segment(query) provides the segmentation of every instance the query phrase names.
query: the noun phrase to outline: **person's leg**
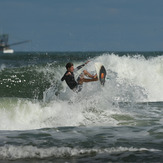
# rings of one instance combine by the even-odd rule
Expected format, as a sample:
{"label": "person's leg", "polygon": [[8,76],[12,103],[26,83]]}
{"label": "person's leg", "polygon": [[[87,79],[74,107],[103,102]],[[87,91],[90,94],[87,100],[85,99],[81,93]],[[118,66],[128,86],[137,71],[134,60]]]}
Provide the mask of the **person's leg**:
{"label": "person's leg", "polygon": [[88,79],[83,78],[83,82],[89,82],[98,81],[98,80],[97,76],[96,78]]}
{"label": "person's leg", "polygon": [[83,71],[84,75],[85,75],[91,78],[96,78],[97,76],[97,74],[95,75],[90,74],[87,70],[85,70]]}
{"label": "person's leg", "polygon": [[96,78],[88,79],[84,78],[80,78],[78,81],[79,84],[83,84],[83,82],[89,82],[98,81],[98,80],[97,76]]}
{"label": "person's leg", "polygon": [[[97,74],[93,76],[94,75],[91,75],[88,71],[84,70],[83,73],[80,74],[77,80],[80,85],[82,85],[84,81],[85,82],[90,82],[97,81],[98,80],[97,75]],[[88,79],[84,78],[84,75],[89,77],[93,79]]]}

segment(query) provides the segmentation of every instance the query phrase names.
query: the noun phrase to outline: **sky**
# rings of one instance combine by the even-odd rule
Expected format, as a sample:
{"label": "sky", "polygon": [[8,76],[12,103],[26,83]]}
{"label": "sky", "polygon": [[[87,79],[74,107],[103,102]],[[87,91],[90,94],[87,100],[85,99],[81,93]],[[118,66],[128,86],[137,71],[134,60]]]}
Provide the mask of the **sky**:
{"label": "sky", "polygon": [[11,43],[27,40],[31,40],[30,43],[15,46],[11,47],[16,51],[163,51],[163,0],[0,0],[0,34],[4,33],[8,33],[10,37],[8,42]]}

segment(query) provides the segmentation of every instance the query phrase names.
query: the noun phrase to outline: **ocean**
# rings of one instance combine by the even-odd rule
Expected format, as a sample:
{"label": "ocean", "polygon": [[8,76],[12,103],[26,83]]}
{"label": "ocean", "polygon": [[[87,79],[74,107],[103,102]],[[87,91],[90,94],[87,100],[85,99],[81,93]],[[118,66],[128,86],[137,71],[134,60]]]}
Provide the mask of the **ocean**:
{"label": "ocean", "polygon": [[[163,162],[163,52],[18,52],[13,54],[0,54],[0,162],[5,163],[50,163],[54,162],[65,163],[83,163],[88,162],[92,163],[119,162]],[[75,68],[88,60],[90,61],[84,68],[95,75],[95,70],[94,63],[101,62],[105,67],[107,72],[106,81],[104,87],[98,82],[84,83],[82,91],[77,94],[68,88],[65,82],[61,82],[61,78],[66,71],[65,66],[67,62],[73,62]]]}

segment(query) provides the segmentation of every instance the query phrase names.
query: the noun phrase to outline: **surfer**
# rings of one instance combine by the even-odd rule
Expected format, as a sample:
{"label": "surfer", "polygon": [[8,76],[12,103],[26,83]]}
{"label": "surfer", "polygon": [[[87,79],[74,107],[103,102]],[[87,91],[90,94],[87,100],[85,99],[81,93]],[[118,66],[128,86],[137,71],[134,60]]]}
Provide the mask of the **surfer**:
{"label": "surfer", "polygon": [[[81,73],[77,79],[77,81],[76,81],[74,76],[74,72],[77,71],[86,65],[89,61],[87,61],[87,62],[81,65],[74,69],[73,63],[70,63],[70,62],[66,64],[66,68],[67,70],[64,75],[61,79],[61,81],[64,81],[65,80],[70,89],[71,89],[75,92],[80,92],[82,90],[82,86],[83,82],[91,82],[96,81],[98,80],[97,75],[96,73],[96,75],[92,75],[86,70],[85,70]],[[88,79],[84,78],[84,75],[89,77],[92,79]]]}

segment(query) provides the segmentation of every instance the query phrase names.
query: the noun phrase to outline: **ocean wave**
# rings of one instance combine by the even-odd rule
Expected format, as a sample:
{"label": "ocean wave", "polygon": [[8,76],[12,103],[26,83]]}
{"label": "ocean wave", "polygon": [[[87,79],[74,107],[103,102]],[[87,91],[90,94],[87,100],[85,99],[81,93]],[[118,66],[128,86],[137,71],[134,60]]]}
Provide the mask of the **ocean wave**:
{"label": "ocean wave", "polygon": [[69,157],[90,155],[95,154],[93,155],[104,154],[121,154],[127,152],[131,152],[131,154],[133,154],[132,152],[161,152],[160,150],[154,149],[141,148],[127,147],[121,147],[103,148],[89,148],[91,149],[84,148],[80,148],[62,147],[58,147],[40,148],[32,146],[21,146],[5,145],[4,147],[0,147],[0,159],[5,160],[12,160],[30,158],[43,158],[52,157],[56,158],[63,157]]}
{"label": "ocean wave", "polygon": [[[126,124],[129,125],[138,125],[140,120],[140,116],[144,114],[144,117],[155,117],[159,116],[156,110],[151,113],[151,107],[146,103],[138,106],[138,103],[142,102],[159,101],[163,101],[162,85],[163,77],[163,56],[159,56],[147,59],[141,55],[131,56],[124,55],[122,56],[112,53],[106,53],[99,56],[94,56],[91,60],[85,67],[88,71],[95,72],[94,62],[101,62],[105,66],[107,73],[106,81],[104,87],[101,87],[100,82],[84,83],[82,91],[77,94],[68,88],[65,82],[61,82],[60,79],[66,70],[64,66],[67,60],[62,61],[52,61],[54,62],[38,65],[30,65],[22,67],[11,68],[6,68],[1,72],[0,87],[0,129],[5,130],[22,130],[44,128],[48,127],[69,126],[92,126],[107,125],[114,126]],[[75,67],[82,63],[79,56],[75,56],[77,59],[73,61]],[[131,104],[125,108],[125,103]],[[124,105],[121,108],[120,103]],[[61,59],[64,56],[60,56]]]}
{"label": "ocean wave", "polygon": [[[163,87],[161,83],[163,79],[163,56],[152,57],[147,59],[143,56],[138,54],[133,56],[134,55],[125,55],[121,56],[117,54],[113,53],[101,53],[101,55],[90,58],[91,62],[85,67],[88,71],[96,73],[95,72],[94,62],[101,62],[105,67],[107,71],[106,88],[109,94],[110,90],[112,94],[112,99],[118,99],[121,101],[133,101],[131,100],[140,101],[163,101],[163,95],[161,91]],[[46,56],[42,56],[43,61],[41,62],[39,58],[38,63],[30,64],[18,67],[7,67],[2,63],[0,74],[0,87],[1,91],[0,93],[0,97],[18,97],[38,99],[46,99],[43,95],[46,90],[52,87],[54,87],[58,90],[57,94],[61,92],[62,93],[66,86],[65,83],[60,81],[62,76],[66,70],[65,65],[69,60],[65,60],[66,53],[64,56],[63,53],[60,57],[58,54],[58,60],[55,59],[55,56],[51,55],[52,59],[44,61],[45,57]],[[77,56],[71,56],[75,67],[83,63],[80,56],[76,55]],[[96,89],[97,85],[91,89]],[[90,86],[90,83],[85,84]],[[87,91],[83,90],[82,92]]]}

